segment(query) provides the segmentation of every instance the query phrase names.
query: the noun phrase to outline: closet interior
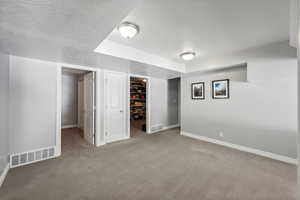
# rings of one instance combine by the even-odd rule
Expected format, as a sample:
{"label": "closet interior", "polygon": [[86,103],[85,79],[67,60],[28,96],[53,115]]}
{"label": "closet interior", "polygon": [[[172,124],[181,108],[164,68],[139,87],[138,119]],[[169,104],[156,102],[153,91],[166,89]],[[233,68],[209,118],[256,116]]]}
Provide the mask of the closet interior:
{"label": "closet interior", "polygon": [[130,128],[131,126],[130,132],[130,136],[132,137],[140,135],[144,133],[146,133],[146,115],[147,107],[146,109],[147,101],[147,79],[143,78],[135,77],[131,77],[130,80]]}

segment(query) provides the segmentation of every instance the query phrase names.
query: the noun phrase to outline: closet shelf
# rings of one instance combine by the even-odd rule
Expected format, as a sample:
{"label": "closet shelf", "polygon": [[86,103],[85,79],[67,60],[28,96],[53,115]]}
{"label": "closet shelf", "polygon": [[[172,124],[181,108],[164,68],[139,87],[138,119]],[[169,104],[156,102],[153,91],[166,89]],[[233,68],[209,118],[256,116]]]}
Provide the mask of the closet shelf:
{"label": "closet shelf", "polygon": [[131,98],[131,101],[146,101],[146,99],[135,99]]}
{"label": "closet shelf", "polygon": [[134,120],[138,120],[145,119],[146,117],[146,83],[142,81],[144,80],[141,78],[139,78],[131,77],[130,82],[131,80],[130,87],[130,107],[131,119]]}
{"label": "closet shelf", "polygon": [[146,92],[129,92],[132,94],[146,94]]}

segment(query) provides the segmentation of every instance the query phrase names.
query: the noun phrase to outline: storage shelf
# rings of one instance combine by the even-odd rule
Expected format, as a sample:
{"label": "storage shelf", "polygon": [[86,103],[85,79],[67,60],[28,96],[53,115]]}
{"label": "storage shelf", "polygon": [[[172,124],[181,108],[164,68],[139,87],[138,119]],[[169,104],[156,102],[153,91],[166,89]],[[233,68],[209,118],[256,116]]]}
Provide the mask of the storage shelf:
{"label": "storage shelf", "polygon": [[145,107],[145,105],[138,106],[136,105],[131,105],[132,108],[137,107]]}
{"label": "storage shelf", "polygon": [[129,99],[132,101],[146,101],[146,99]]}
{"label": "storage shelf", "polygon": [[148,83],[142,82],[142,79],[136,78],[131,78],[130,87],[130,109],[131,119],[144,119],[146,115],[146,92],[146,84]]}
{"label": "storage shelf", "polygon": [[140,84],[146,84],[143,82],[139,81],[135,81],[131,80],[131,83]]}
{"label": "storage shelf", "polygon": [[132,94],[146,94],[146,92],[129,92]]}

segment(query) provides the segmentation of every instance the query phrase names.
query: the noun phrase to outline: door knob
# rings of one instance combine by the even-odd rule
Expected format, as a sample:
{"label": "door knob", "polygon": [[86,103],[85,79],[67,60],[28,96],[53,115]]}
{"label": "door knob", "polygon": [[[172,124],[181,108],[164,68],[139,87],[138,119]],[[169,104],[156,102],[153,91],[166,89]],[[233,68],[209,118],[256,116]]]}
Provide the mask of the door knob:
{"label": "door knob", "polygon": [[120,113],[123,113],[123,110],[120,110]]}

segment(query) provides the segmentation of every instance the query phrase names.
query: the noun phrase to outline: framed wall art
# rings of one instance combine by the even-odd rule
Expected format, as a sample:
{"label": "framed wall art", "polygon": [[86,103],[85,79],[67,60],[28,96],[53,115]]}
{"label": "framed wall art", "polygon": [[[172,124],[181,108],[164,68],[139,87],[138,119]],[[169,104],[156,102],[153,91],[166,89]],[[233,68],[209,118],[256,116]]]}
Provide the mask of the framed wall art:
{"label": "framed wall art", "polygon": [[230,95],[229,97],[229,79],[224,79],[222,80],[216,80],[212,81],[212,98],[215,99],[229,99]]}
{"label": "framed wall art", "polygon": [[198,82],[196,83],[192,83],[191,86],[191,90],[192,94],[191,96],[193,100],[204,100],[205,98],[205,83],[203,82]]}

